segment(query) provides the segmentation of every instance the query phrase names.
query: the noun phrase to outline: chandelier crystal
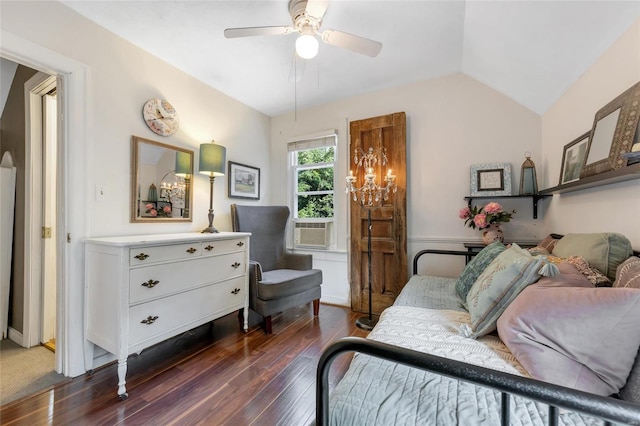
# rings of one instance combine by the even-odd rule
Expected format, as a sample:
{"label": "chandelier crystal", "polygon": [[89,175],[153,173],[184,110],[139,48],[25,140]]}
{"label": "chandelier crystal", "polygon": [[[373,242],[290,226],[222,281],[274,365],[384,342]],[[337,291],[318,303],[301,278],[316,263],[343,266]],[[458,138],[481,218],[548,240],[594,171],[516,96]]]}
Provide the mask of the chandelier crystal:
{"label": "chandelier crystal", "polygon": [[[397,192],[394,176],[391,169],[387,169],[386,173],[383,180],[379,185],[376,180],[377,176],[375,172],[376,166],[385,167],[388,162],[386,154],[386,149],[383,147],[376,149],[370,146],[366,152],[360,148],[355,148],[353,160],[356,167],[356,176],[351,169],[350,174],[346,178],[346,193],[351,195],[354,202],[358,202],[362,207],[376,207],[389,199],[389,194]],[[360,169],[363,169],[364,179],[362,186],[357,187],[357,177]]]}

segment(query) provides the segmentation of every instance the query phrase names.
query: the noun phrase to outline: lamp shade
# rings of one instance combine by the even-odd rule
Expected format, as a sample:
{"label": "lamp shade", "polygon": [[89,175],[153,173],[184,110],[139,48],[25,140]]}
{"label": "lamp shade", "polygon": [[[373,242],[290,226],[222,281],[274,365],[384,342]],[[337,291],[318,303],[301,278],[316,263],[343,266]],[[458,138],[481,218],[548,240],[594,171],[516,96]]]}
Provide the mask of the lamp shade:
{"label": "lamp shade", "polygon": [[199,172],[211,176],[224,176],[226,157],[226,148],[213,142],[209,143],[203,144],[200,145],[199,166]]}
{"label": "lamp shade", "polygon": [[192,173],[191,162],[191,156],[188,152],[177,151],[176,153],[175,168],[175,172],[176,176],[182,177],[186,177]]}

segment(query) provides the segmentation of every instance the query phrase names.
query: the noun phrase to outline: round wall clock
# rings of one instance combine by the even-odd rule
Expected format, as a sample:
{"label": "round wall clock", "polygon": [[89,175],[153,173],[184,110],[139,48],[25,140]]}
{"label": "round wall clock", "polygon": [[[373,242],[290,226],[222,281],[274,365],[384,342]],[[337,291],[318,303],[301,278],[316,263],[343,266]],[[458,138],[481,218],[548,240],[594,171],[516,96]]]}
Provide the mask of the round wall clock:
{"label": "round wall clock", "polygon": [[143,117],[148,127],[155,133],[162,136],[169,136],[175,133],[179,127],[179,120],[175,109],[168,101],[157,98],[148,100],[144,105],[143,110]]}

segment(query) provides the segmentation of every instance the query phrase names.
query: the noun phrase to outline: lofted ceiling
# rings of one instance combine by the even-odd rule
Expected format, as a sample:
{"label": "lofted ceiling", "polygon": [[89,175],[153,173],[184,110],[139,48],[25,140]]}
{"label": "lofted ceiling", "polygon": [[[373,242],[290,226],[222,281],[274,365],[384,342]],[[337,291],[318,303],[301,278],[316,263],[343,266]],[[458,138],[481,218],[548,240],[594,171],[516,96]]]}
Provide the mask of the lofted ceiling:
{"label": "lofted ceiling", "polygon": [[544,113],[565,91],[640,15],[640,1],[525,1],[335,0],[330,1],[320,29],[335,29],[379,41],[384,45],[379,55],[373,58],[322,43],[317,57],[311,60],[294,60],[295,34],[226,39],[223,34],[224,28],[235,27],[291,25],[287,0],[182,1],[63,1],[62,2],[91,20],[207,84],[264,113],[272,116],[364,93],[455,73],[462,72],[493,88],[539,114]]}

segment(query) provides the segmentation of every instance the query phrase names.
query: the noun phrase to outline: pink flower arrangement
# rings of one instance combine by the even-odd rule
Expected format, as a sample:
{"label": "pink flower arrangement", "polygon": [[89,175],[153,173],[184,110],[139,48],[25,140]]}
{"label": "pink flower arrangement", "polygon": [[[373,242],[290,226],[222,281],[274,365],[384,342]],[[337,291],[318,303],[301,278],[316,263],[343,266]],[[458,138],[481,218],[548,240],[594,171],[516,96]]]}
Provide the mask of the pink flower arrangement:
{"label": "pink flower arrangement", "polygon": [[482,229],[488,228],[489,226],[503,222],[509,222],[516,211],[508,212],[504,211],[501,205],[495,202],[491,202],[481,207],[474,206],[462,208],[459,212],[459,218],[465,220],[465,225],[475,229],[475,228]]}
{"label": "pink flower arrangement", "polygon": [[151,217],[171,217],[171,210],[172,212],[171,206],[167,205],[161,208],[163,209],[158,209],[151,203],[149,203],[145,205],[146,211]]}

